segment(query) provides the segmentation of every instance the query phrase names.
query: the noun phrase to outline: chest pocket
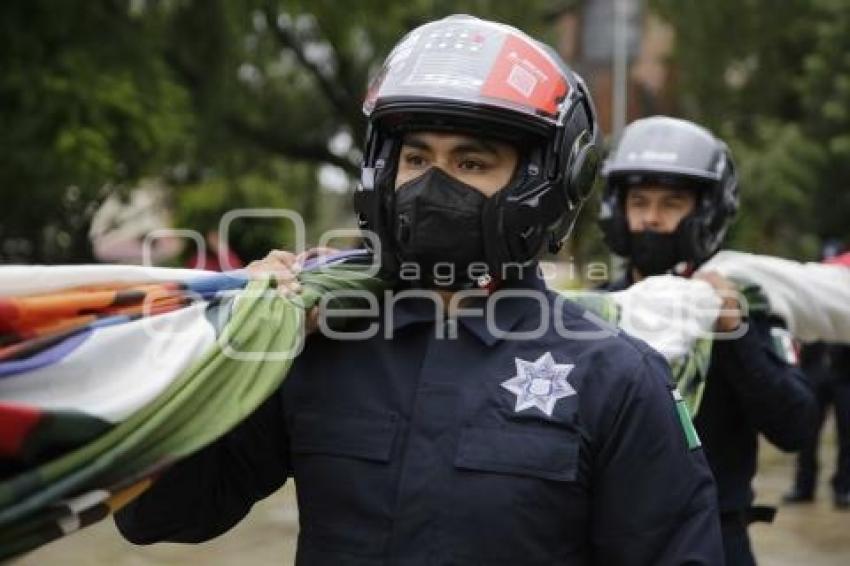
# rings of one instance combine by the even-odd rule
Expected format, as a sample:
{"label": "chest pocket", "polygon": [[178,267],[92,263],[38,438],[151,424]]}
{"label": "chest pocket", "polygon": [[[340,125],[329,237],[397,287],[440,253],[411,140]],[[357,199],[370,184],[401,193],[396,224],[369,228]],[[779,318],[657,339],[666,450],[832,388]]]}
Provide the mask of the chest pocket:
{"label": "chest pocket", "polygon": [[305,412],[296,415],[290,449],[297,454],[309,454],[339,456],[379,462],[389,462],[397,426],[397,415],[389,413],[364,416],[324,414]]}
{"label": "chest pocket", "polygon": [[[303,412],[295,415],[290,440],[300,515],[299,546],[322,549],[326,552],[342,552],[347,555],[376,556],[384,551],[391,522],[393,474],[392,455],[397,430],[399,426],[397,415],[389,413],[360,414],[355,415]],[[333,563],[343,563],[335,558]]]}
{"label": "chest pocket", "polygon": [[469,427],[462,430],[455,455],[452,500],[444,505],[447,547],[459,564],[484,564],[498,566],[586,563],[583,559],[572,561],[567,557],[577,552],[585,536],[588,510],[586,488],[581,481],[578,434],[572,430],[513,425],[505,428],[489,428]]}
{"label": "chest pocket", "polygon": [[577,477],[579,445],[575,433],[569,431],[515,430],[488,428],[467,427],[461,434],[455,459],[455,466],[460,469],[520,475],[558,481],[574,481]]}

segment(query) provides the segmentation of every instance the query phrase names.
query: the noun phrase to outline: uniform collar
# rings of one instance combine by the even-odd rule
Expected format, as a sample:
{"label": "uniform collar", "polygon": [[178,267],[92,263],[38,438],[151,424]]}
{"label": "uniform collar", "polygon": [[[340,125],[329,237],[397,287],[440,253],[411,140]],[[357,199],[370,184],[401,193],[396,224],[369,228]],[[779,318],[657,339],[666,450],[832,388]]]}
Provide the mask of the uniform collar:
{"label": "uniform collar", "polygon": [[391,319],[386,320],[394,331],[418,323],[436,321],[438,304],[433,300],[424,296],[420,296],[408,290],[398,290],[393,293],[385,295],[385,300],[392,301],[392,305],[384,305],[387,310],[391,309]]}
{"label": "uniform collar", "polygon": [[[472,311],[473,315],[462,313],[457,318],[458,322],[483,343],[489,347],[502,340],[501,334],[513,330],[528,316],[535,315],[539,316],[542,302],[549,301],[544,297],[517,296],[514,291],[532,291],[545,292],[546,286],[535,265],[526,269],[523,278],[504,284],[489,297],[473,297],[461,308],[465,311]],[[391,325],[394,331],[417,323],[432,322],[437,319],[437,304],[431,299],[413,294],[408,294],[404,291],[398,291],[392,306],[392,314]]]}

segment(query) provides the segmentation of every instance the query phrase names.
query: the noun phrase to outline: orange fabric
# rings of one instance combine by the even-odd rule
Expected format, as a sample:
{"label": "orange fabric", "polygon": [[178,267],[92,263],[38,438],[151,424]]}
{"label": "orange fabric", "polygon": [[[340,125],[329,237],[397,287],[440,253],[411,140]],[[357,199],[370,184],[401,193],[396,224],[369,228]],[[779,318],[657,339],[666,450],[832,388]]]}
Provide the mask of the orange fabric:
{"label": "orange fabric", "polygon": [[178,287],[173,284],[150,284],[146,285],[123,286],[119,289],[91,290],[76,290],[21,297],[0,298],[0,332],[12,332],[23,335],[39,335],[45,332],[54,332],[59,328],[67,328],[71,319],[79,320],[83,316],[122,313],[123,307],[156,303],[164,299],[174,297]]}

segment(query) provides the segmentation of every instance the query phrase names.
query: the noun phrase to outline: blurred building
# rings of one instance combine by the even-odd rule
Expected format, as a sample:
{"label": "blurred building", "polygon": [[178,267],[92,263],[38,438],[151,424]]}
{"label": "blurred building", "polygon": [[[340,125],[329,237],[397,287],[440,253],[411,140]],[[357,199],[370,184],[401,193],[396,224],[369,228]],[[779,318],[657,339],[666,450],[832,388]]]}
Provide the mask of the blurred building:
{"label": "blurred building", "polygon": [[648,10],[645,0],[564,0],[553,2],[550,14],[556,30],[556,47],[562,57],[584,77],[592,93],[597,109],[600,124],[605,134],[611,134],[614,121],[617,39],[624,39],[621,49],[625,56],[625,124],[641,117],[657,114],[675,114],[672,94],[675,78],[672,65],[669,61],[675,38],[672,28]]}
{"label": "blurred building", "polygon": [[[126,196],[112,195],[101,205],[92,220],[90,235],[96,258],[100,261],[109,263],[142,264],[145,259],[145,239],[148,235],[171,227],[171,214],[166,187],[155,181],[146,181],[130,191]],[[170,236],[150,240],[148,248],[149,260],[155,264],[163,264],[171,262],[181,253],[184,243],[181,239]]]}

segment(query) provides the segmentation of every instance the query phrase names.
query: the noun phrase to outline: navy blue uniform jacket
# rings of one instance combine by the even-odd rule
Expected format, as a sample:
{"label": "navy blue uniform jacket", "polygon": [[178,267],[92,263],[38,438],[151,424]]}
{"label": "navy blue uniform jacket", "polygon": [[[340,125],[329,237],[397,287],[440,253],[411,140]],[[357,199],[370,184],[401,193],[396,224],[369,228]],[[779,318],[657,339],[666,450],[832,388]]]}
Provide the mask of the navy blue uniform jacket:
{"label": "navy blue uniform jacket", "polygon": [[[778,354],[771,335],[772,322],[765,316],[752,315],[747,321],[746,332],[736,340],[715,340],[702,400],[694,422],[717,483],[720,510],[724,518],[738,522],[747,521],[746,514],[754,499],[752,481],[757,469],[758,433],[763,434],[772,444],[785,451],[797,451],[814,432],[817,412],[814,393],[806,376]],[[629,287],[629,280],[623,279],[607,288],[613,292]]]}
{"label": "navy blue uniform jacket", "polygon": [[[673,401],[667,363],[642,342],[604,331],[572,303],[560,301],[536,279],[516,286],[539,291],[540,300],[498,295],[490,298],[491,317],[462,316],[455,322],[438,322],[434,303],[420,298],[398,299],[375,319],[361,319],[347,331],[377,329],[376,337],[358,341],[333,340],[318,334],[311,337],[280,390],[243,423],[220,440],[173,467],[151,489],[115,517],[124,537],[140,545],[158,541],[201,542],[225,532],[247,514],[253,503],[275,492],[289,476],[295,478],[300,518],[297,565],[455,565],[638,566],[721,565],[722,555],[714,484],[701,449],[690,449]],[[518,399],[530,392],[547,396],[547,353],[569,382],[546,415],[546,404],[519,408]],[[513,392],[503,383],[523,375],[537,377]],[[528,332],[543,329],[542,336],[511,340],[503,332]],[[536,374],[519,371],[523,361],[541,368]],[[436,333],[458,333],[455,339],[436,339]]]}

